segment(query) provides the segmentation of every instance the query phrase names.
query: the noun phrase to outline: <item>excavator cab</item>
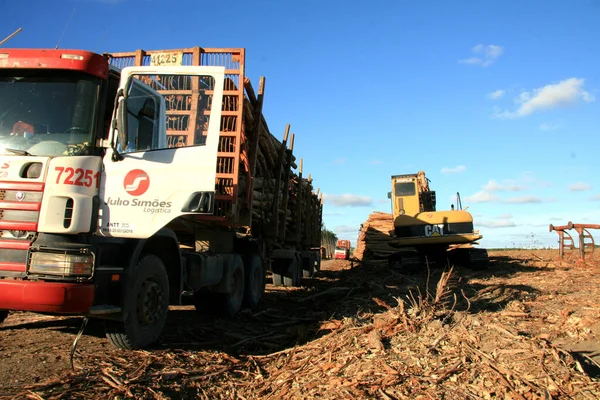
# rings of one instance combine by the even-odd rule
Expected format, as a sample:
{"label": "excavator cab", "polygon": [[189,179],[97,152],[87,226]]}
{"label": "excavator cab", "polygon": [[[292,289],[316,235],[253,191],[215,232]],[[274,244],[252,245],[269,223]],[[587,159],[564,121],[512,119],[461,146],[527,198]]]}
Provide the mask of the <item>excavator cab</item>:
{"label": "excavator cab", "polygon": [[436,198],[435,191],[429,190],[429,180],[425,176],[423,171],[416,174],[396,175],[392,177],[392,192],[388,192],[388,198],[393,200],[392,208],[394,217],[401,215],[415,216],[423,212],[427,212],[436,211]]}

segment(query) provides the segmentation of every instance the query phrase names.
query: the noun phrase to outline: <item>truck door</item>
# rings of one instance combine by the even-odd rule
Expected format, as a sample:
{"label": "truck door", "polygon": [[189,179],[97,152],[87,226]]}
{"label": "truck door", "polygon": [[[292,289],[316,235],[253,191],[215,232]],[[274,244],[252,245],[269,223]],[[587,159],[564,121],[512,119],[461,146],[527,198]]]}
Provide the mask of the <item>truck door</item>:
{"label": "truck door", "polygon": [[[100,211],[98,229],[99,235],[115,237],[144,238],[150,237],[176,217],[186,214],[213,214],[217,158],[225,71],[224,67],[171,66],[153,67],[127,67],[122,70],[119,89],[123,91],[115,111],[111,131],[111,145],[104,158],[100,189]],[[169,119],[165,116],[169,109]]]}

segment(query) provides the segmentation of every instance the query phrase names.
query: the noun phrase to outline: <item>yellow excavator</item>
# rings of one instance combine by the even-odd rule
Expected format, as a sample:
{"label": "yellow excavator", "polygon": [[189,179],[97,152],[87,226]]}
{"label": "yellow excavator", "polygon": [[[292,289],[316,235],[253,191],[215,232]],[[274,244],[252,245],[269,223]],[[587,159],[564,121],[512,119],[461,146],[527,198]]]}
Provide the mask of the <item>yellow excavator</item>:
{"label": "yellow excavator", "polygon": [[471,267],[481,267],[487,265],[489,259],[486,249],[474,247],[482,237],[478,230],[474,230],[472,214],[463,209],[457,192],[457,206],[452,205],[450,210],[436,210],[436,194],[429,186],[430,180],[425,176],[425,172],[421,171],[415,174],[393,175],[391,179],[392,185],[392,191],[387,194],[392,203],[392,214],[394,221],[394,228],[389,234],[394,238],[388,242],[390,246],[397,248],[398,252],[391,255],[388,259],[390,266],[410,267],[421,266],[424,262],[447,265],[449,263],[453,265],[459,264]]}

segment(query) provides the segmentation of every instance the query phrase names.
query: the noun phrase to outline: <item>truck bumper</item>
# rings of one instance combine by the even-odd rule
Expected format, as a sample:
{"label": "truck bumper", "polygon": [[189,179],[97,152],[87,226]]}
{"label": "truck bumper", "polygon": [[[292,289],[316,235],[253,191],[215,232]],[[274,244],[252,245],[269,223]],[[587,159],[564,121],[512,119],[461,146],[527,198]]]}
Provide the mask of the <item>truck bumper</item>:
{"label": "truck bumper", "polygon": [[87,312],[94,302],[95,288],[93,284],[85,284],[71,283],[7,280],[0,280],[0,309],[20,311],[46,312],[64,314],[83,314]]}

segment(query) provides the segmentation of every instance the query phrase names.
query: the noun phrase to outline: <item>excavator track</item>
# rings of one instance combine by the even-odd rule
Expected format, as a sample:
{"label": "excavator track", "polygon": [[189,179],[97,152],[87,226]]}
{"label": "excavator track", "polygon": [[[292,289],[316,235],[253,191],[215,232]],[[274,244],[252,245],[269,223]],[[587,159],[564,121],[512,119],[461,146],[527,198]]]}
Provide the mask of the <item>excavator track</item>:
{"label": "excavator track", "polygon": [[402,249],[388,257],[388,267],[394,269],[400,269],[406,271],[418,270],[428,266],[432,267],[459,266],[476,269],[481,268],[485,268],[489,266],[489,257],[486,249],[478,248],[462,248],[452,249],[448,251],[425,251],[425,252],[407,248],[408,249]]}

